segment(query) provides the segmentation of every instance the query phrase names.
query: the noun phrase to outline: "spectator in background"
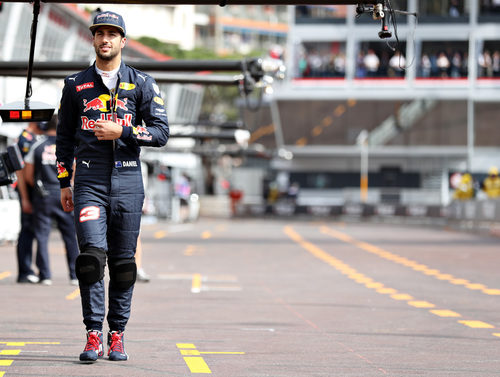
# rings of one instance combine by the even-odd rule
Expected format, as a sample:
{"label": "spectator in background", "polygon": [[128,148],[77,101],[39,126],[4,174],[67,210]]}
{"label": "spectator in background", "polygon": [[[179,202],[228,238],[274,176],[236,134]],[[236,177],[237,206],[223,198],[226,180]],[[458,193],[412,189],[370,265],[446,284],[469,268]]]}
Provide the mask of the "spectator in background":
{"label": "spectator in background", "polygon": [[488,198],[495,199],[500,197],[500,179],[498,169],[496,166],[492,166],[489,170],[487,178],[483,181],[482,187],[483,191],[487,194]]}
{"label": "spectator in background", "polygon": [[448,72],[448,71],[450,67],[450,62],[447,56],[444,52],[440,52],[438,56],[436,62],[436,64],[439,70],[440,76],[440,77],[444,78],[449,77]]}
{"label": "spectator in background", "polygon": [[404,76],[404,70],[406,63],[405,57],[399,52],[401,51],[396,51],[394,55],[390,58],[389,63],[389,76],[394,77],[400,77]]}
{"label": "spectator in background", "polygon": [[363,59],[363,63],[366,69],[367,75],[369,77],[377,77],[380,66],[380,60],[373,49],[369,49],[367,53],[364,57]]}
{"label": "spectator in background", "polygon": [[469,200],[475,196],[474,183],[473,176],[467,172],[462,175],[459,183],[453,195],[453,198],[459,200]]}
{"label": "spectator in background", "polygon": [[421,61],[421,67],[422,77],[424,78],[428,78],[431,76],[432,68],[432,64],[430,59],[428,55],[424,53],[422,56]]}
{"label": "spectator in background", "polygon": [[460,17],[460,14],[458,0],[450,0],[449,12],[449,16],[454,18],[459,17]]}
{"label": "spectator in background", "polygon": [[342,53],[337,54],[334,59],[334,64],[335,76],[340,77],[344,77],[345,75],[346,61],[345,54],[341,52]]}
{"label": "spectator in background", "polygon": [[47,138],[41,138],[35,142],[26,157],[25,176],[26,181],[34,190],[34,232],[38,243],[37,264],[40,270],[40,284],[47,285],[52,285],[49,261],[48,243],[53,219],[56,221],[66,248],[66,256],[68,265],[70,284],[78,285],[75,269],[75,262],[79,253],[76,236],[73,213],[64,211],[60,200],[59,182],[57,176],[56,157],[55,152],[57,117],[53,116],[47,126]]}
{"label": "spectator in background", "polygon": [[461,77],[462,63],[462,58],[461,54],[457,51],[456,52],[455,51],[451,60],[451,68],[450,70],[452,79],[453,78],[459,78]]}
{"label": "spectator in background", "polygon": [[493,62],[490,51],[488,50],[484,50],[482,54],[480,54],[478,58],[478,62],[480,69],[480,77],[492,77],[493,73],[493,68],[492,70]]}
{"label": "spectator in background", "polygon": [[497,50],[496,49],[492,56],[492,71],[493,77],[500,77],[500,52]]}
{"label": "spectator in background", "polygon": [[[40,279],[35,274],[32,268],[33,242],[35,238],[33,223],[33,208],[32,204],[33,196],[33,190],[31,186],[27,185],[24,176],[24,167],[23,170],[16,172],[17,176],[16,191],[18,192],[21,210],[21,228],[18,236],[17,249],[16,251],[18,264],[18,274],[17,283],[38,283]],[[22,156],[24,159],[40,135],[42,135],[47,124],[46,122],[39,123],[31,122],[21,134],[18,139],[17,143]]]}

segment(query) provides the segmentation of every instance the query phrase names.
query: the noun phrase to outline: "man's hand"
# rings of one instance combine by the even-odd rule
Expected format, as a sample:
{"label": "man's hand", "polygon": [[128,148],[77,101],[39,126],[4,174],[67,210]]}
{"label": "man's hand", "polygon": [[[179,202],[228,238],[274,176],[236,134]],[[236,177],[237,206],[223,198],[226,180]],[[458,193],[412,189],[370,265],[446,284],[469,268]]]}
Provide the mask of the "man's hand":
{"label": "man's hand", "polygon": [[95,124],[94,134],[95,134],[98,140],[113,140],[118,139],[122,135],[123,127],[116,123],[111,121],[98,119]]}
{"label": "man's hand", "polygon": [[21,203],[22,212],[27,214],[31,214],[33,213],[33,209],[31,201],[27,199],[23,199],[22,198]]}
{"label": "man's hand", "polygon": [[73,211],[74,207],[73,198],[73,193],[71,187],[66,187],[68,188],[62,188],[61,191],[61,204],[65,212],[69,212]]}

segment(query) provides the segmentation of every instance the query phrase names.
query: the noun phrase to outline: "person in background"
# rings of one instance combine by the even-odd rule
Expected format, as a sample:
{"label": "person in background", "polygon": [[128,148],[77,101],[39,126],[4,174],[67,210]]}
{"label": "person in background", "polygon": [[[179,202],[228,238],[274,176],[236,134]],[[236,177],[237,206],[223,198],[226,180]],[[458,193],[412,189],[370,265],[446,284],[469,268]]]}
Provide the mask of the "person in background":
{"label": "person in background", "polygon": [[474,184],[474,179],[470,173],[467,172],[462,175],[459,183],[453,195],[453,198],[459,200],[468,200],[474,197],[475,193]]}
{"label": "person in background", "polygon": [[[21,211],[21,217],[20,222],[21,226],[18,238],[16,251],[18,264],[18,272],[17,283],[28,283],[35,284],[39,282],[39,278],[32,269],[33,243],[35,237],[33,225],[33,208],[32,204],[33,196],[33,191],[31,186],[27,186],[24,177],[24,169],[17,172],[16,191],[18,192]],[[22,132],[19,137],[17,143],[23,160],[39,136],[43,134],[46,122],[37,123],[31,122]]]}
{"label": "person in background", "polygon": [[495,199],[500,197],[500,180],[498,168],[495,165],[489,168],[488,177],[483,180],[482,187],[483,191],[487,194],[488,198]]}
{"label": "person in background", "polygon": [[40,283],[44,285],[52,285],[48,248],[50,231],[52,227],[52,219],[56,221],[66,248],[66,254],[69,271],[69,277],[71,285],[77,285],[78,281],[75,272],[75,262],[79,252],[76,237],[73,214],[64,211],[60,201],[60,193],[57,175],[55,149],[57,117],[53,116],[48,123],[46,137],[39,138],[32,146],[25,159],[26,165],[24,171],[25,180],[28,185],[33,188],[33,206],[34,210],[33,215],[34,232],[38,245],[38,250],[36,259],[40,274]]}

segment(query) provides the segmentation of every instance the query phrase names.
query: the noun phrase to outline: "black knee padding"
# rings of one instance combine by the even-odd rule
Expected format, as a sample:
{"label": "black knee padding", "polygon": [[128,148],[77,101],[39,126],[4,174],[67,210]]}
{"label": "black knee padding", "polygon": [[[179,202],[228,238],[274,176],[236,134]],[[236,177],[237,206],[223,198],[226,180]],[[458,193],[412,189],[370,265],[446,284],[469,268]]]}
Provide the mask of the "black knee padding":
{"label": "black knee padding", "polygon": [[80,253],[76,259],[75,266],[75,270],[77,277],[81,283],[86,284],[93,284],[100,280],[104,278],[104,271],[106,263],[106,254],[105,250],[96,248],[89,248],[84,250]]}
{"label": "black knee padding", "polygon": [[122,289],[127,289],[134,285],[136,280],[137,272],[137,267],[135,262],[135,258],[129,258],[125,259],[109,259],[109,265],[110,281],[115,288]]}

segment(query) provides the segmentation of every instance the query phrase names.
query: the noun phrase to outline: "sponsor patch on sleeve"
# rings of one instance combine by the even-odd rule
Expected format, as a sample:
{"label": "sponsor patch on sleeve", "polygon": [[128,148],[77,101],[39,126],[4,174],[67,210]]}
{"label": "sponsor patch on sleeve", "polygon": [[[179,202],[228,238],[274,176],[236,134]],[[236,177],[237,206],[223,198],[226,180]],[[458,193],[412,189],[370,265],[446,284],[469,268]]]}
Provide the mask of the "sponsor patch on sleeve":
{"label": "sponsor patch on sleeve", "polygon": [[164,102],[162,98],[157,96],[156,95],[153,99],[153,101],[160,105],[164,105]]}

